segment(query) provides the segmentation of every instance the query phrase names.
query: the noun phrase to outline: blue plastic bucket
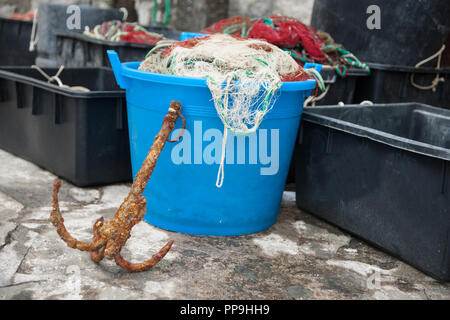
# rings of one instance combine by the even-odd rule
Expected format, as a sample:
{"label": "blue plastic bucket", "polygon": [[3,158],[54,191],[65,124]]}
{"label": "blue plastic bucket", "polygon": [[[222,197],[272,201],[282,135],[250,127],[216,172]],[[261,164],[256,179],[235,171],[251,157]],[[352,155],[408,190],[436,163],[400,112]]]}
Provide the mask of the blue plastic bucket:
{"label": "blue plastic bucket", "polygon": [[180,41],[184,41],[193,38],[200,37],[205,37],[209,35],[209,34],[202,33],[186,32],[182,32],[180,36]]}
{"label": "blue plastic bucket", "polygon": [[[167,230],[199,235],[238,235],[256,232],[266,229],[276,222],[298,128],[304,100],[316,85],[314,80],[283,83],[276,103],[265,117],[257,131],[249,137],[237,137],[229,131],[227,142],[224,183],[220,189],[215,186],[220,161],[223,125],[216,112],[210,92],[204,79],[174,76],[138,71],[139,62],[120,63],[117,53],[110,50],[108,54],[119,86],[126,90],[130,145],[133,176],[137,173],[161,127],[163,119],[172,100],[180,101],[186,122],[186,130],[180,142],[166,143],[144,193],[147,200],[147,213],[144,219],[151,224]],[[170,138],[174,139],[182,125],[180,118]],[[320,72],[321,65],[312,65],[316,70]]]}

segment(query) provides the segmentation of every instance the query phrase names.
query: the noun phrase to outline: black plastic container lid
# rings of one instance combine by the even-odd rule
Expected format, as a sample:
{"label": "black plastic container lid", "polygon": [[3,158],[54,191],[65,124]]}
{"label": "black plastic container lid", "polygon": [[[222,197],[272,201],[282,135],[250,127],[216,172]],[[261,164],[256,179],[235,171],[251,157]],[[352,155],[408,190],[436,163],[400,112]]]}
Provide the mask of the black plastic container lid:
{"label": "black plastic container lid", "polygon": [[[307,121],[362,137],[364,137],[401,149],[445,160],[450,161],[450,148],[445,146],[450,144],[450,110],[447,110],[421,104],[416,104],[420,109],[412,112],[420,112],[426,117],[436,117],[448,123],[448,135],[435,132],[435,138],[439,139],[438,143],[432,144],[410,139],[398,134],[394,133],[390,130],[383,130],[375,128],[379,124],[388,122],[384,117],[392,117],[394,112],[400,118],[402,117],[406,107],[410,107],[411,103],[390,104],[389,113],[384,112],[389,105],[385,104],[376,104],[368,106],[357,105],[335,106],[305,107],[302,117],[304,121]],[[406,116],[404,120],[395,130],[407,132],[408,119]],[[354,117],[351,122],[349,120],[352,109],[358,112],[358,122]],[[372,125],[364,125],[364,121],[370,121]]]}

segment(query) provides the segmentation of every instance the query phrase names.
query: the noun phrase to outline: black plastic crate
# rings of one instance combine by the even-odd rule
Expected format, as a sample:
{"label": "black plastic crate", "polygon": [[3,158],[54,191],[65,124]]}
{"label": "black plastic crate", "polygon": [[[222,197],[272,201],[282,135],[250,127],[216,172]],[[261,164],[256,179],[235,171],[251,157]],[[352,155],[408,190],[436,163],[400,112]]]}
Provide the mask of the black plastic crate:
{"label": "black plastic crate", "polygon": [[144,27],[149,31],[161,34],[167,39],[178,40],[180,40],[182,32],[182,31],[171,29],[165,27],[149,26]]}
{"label": "black plastic crate", "polygon": [[347,73],[345,77],[342,77],[337,74],[334,69],[330,69],[324,68],[321,72],[325,85],[329,87],[328,91],[323,98],[315,103],[317,105],[336,105],[340,102],[343,102],[345,104],[351,104],[356,102],[355,100],[354,102],[357,83],[363,79],[368,77],[369,73],[362,69],[354,68],[350,68]]}
{"label": "black plastic crate", "polygon": [[[442,68],[438,69],[425,67],[416,68],[412,67],[370,63],[371,76],[363,78],[357,83],[355,95],[354,103],[358,103],[364,100],[369,100],[375,103],[396,103],[413,101],[450,109],[450,68]],[[431,90],[422,90],[415,87],[411,84],[411,74],[414,78],[414,83],[423,86],[430,85],[435,78],[437,73],[444,81],[437,84],[435,91]]]}
{"label": "black plastic crate", "polygon": [[314,214],[374,244],[440,280],[450,281],[450,111],[416,103],[405,104],[337,107],[333,106],[306,108],[303,113],[296,157],[296,199],[298,207]]}
{"label": "black plastic crate", "polygon": [[70,67],[111,67],[106,52],[108,50],[114,50],[122,57],[123,55],[123,61],[142,61],[148,52],[153,46],[135,43],[117,42],[93,38],[81,34],[71,33],[65,33],[63,34],[57,34],[57,48],[56,57],[58,64]]}
{"label": "black plastic crate", "polygon": [[[58,64],[73,67],[111,67],[106,52],[108,50],[115,50],[124,62],[135,61],[140,61],[144,60],[146,55],[154,46],[143,44],[124,42],[119,42],[97,39],[82,34],[72,33],[58,33],[56,43],[57,49],[56,53]],[[148,28],[150,31],[162,34],[167,38],[179,40],[181,32],[162,28]]]}
{"label": "black plastic crate", "polygon": [[106,9],[93,6],[83,5],[77,5],[81,17],[79,26],[72,26],[68,23],[68,19],[71,14],[69,8],[70,4],[60,3],[52,3],[47,1],[39,3],[38,25],[37,38],[37,53],[36,64],[41,67],[59,67],[57,60],[57,55],[56,34],[62,32],[68,32],[82,34],[86,26],[91,29],[105,21],[116,20],[120,20],[124,17],[124,13],[118,9]]}
{"label": "black plastic crate", "polygon": [[[49,84],[39,72],[29,67],[0,67],[0,148],[26,159],[79,186],[97,185],[131,180],[131,171],[126,111],[125,92],[119,89],[115,82],[113,72],[105,68],[64,69],[60,76],[63,83],[70,86],[83,86],[89,88],[92,92],[77,92]],[[49,75],[55,75],[58,69],[42,69]]]}
{"label": "black plastic crate", "polygon": [[32,22],[4,18],[0,18],[0,61],[1,65],[29,66],[35,63],[36,56],[36,52],[29,52],[29,44],[31,36]]}
{"label": "black plastic crate", "polygon": [[[413,66],[418,62],[430,56],[440,49],[445,42],[450,40],[450,19],[448,18],[450,10],[450,1],[423,1],[411,0],[403,1],[381,0],[362,0],[352,1],[330,0],[315,0],[311,17],[311,25],[317,30],[323,30],[329,32],[335,41],[342,44],[362,61],[369,62],[395,64]],[[369,17],[373,17],[375,12],[379,12],[380,28],[368,29]],[[444,57],[450,55],[448,48],[444,53]]]}
{"label": "black plastic crate", "polygon": [[[334,69],[325,68],[320,72],[326,86],[328,87],[327,92],[323,98],[315,102],[315,105],[336,105],[340,102],[347,104],[356,103],[355,98],[357,83],[363,79],[369,76],[368,72],[362,69],[353,68],[349,69],[347,75],[343,77],[338,76]],[[295,183],[295,152],[293,152],[287,179],[287,183]]]}

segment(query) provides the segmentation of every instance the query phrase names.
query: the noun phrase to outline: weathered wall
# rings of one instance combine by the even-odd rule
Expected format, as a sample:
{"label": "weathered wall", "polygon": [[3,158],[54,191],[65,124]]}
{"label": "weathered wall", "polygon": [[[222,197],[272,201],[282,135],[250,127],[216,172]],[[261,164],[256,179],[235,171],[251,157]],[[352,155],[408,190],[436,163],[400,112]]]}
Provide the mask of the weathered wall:
{"label": "weathered wall", "polygon": [[98,7],[107,8],[112,7],[117,0],[49,0],[0,0],[0,15],[7,16],[15,11],[23,13],[29,10],[34,9],[38,7],[39,3],[43,2],[62,3],[78,4],[89,5],[93,5]]}
{"label": "weathered wall", "polygon": [[[252,17],[268,16],[275,14],[296,17],[309,24],[314,0],[231,0],[218,0],[214,1],[206,0],[171,0],[171,20],[168,26],[179,30],[192,31],[198,31],[218,20],[231,16],[240,15]],[[151,14],[153,6],[153,0],[136,0],[136,7],[138,14],[140,23],[145,24],[151,24]],[[156,21],[160,24],[163,20],[164,10],[164,0],[158,0],[158,13]]]}
{"label": "weathered wall", "polygon": [[273,0],[275,1],[267,0],[230,0],[229,8],[229,16],[240,15],[255,17],[269,16],[275,14],[294,17],[300,19],[305,23],[309,24],[314,0]]}
{"label": "weathered wall", "polygon": [[31,0],[0,0],[0,16],[2,17],[6,17],[15,12],[16,7],[17,8],[19,12],[23,12],[29,10],[31,4]]}
{"label": "weathered wall", "polygon": [[[305,23],[309,24],[313,4],[314,0],[217,0],[213,1],[209,0],[170,0],[170,20],[168,27],[175,29],[186,31],[198,31],[214,22],[229,16],[240,15],[255,17],[268,16],[274,14],[290,16],[301,19]],[[93,5],[106,8],[126,6],[130,12],[129,21],[133,21],[138,20],[141,24],[148,25],[152,25],[152,18],[153,0],[52,0],[51,2],[82,4]],[[19,12],[24,12],[37,7],[39,3],[48,0],[0,0],[0,15],[7,16],[15,10]],[[164,20],[165,6],[165,0],[157,0],[157,14],[156,19],[157,25],[161,25]]]}
{"label": "weathered wall", "polygon": [[[198,31],[211,24],[228,16],[229,2],[228,0],[217,0],[213,1],[207,0],[170,0],[170,21],[167,27],[174,29],[186,31]],[[152,18],[153,4],[153,0],[136,0],[135,3],[136,10],[138,13],[139,23],[145,25],[151,25],[153,22]],[[164,20],[165,10],[165,0],[157,0],[157,6],[156,25],[161,26]]]}

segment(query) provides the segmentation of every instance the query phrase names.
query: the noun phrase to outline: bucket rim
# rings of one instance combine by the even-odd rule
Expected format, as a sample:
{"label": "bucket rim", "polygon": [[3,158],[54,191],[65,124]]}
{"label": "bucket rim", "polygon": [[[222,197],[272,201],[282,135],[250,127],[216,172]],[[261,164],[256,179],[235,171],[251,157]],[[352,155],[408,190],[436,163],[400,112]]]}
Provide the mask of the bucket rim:
{"label": "bucket rim", "polygon": [[[57,84],[51,83],[45,80],[37,79],[28,75],[23,75],[15,71],[18,70],[32,70],[32,68],[27,66],[0,66],[0,79],[3,79],[33,86],[51,92],[74,98],[88,99],[95,98],[125,98],[125,91],[119,88],[111,90],[92,90],[87,92],[77,91],[58,86]],[[89,71],[94,70],[99,70],[105,72],[112,72],[111,69],[104,67],[86,67],[84,68],[65,68],[66,71],[75,70]],[[59,69],[55,68],[43,68],[44,71],[52,70],[55,72]]]}
{"label": "bucket rim", "polygon": [[20,24],[27,25],[31,26],[33,22],[29,20],[24,20],[16,19],[5,17],[0,17],[0,22],[3,23],[3,22],[8,23]]}
{"label": "bucket rim", "polygon": [[[188,77],[183,76],[169,75],[137,70],[142,62],[136,61],[132,62],[127,62],[121,63],[122,69],[122,76],[133,78],[146,81],[181,85],[188,86],[203,87],[207,87],[206,79],[202,78]],[[311,80],[298,81],[294,82],[283,82],[280,88],[281,91],[305,91],[314,89],[316,86],[316,80],[311,79]]]}
{"label": "bucket rim", "polygon": [[311,107],[307,107],[303,108],[302,121],[310,122],[318,125],[345,132],[349,134],[365,138],[400,149],[430,157],[441,159],[446,161],[450,161],[450,149],[432,144],[408,138],[403,137],[399,135],[357,124],[353,122],[339,119],[331,115],[317,113],[321,110],[330,110],[338,108],[342,110],[346,109],[377,108],[385,109],[390,107],[393,108],[403,106],[412,108],[415,107],[420,107],[424,110],[436,111],[439,113],[447,113],[447,110],[416,102],[404,102],[406,103],[374,104],[369,106],[365,105],[352,105],[338,106],[334,105]]}
{"label": "bucket rim", "polygon": [[155,45],[146,44],[130,42],[119,41],[115,41],[102,39],[86,36],[87,35],[71,32],[56,32],[55,35],[58,40],[65,39],[79,40],[90,43],[108,46],[117,48],[122,47],[128,48],[128,47],[148,50],[152,49]]}
{"label": "bucket rim", "polygon": [[418,73],[428,73],[435,74],[439,73],[446,74],[450,74],[450,67],[446,66],[440,68],[430,67],[418,67],[402,65],[385,64],[379,63],[367,62],[367,65],[373,70],[379,70],[395,72]]}

